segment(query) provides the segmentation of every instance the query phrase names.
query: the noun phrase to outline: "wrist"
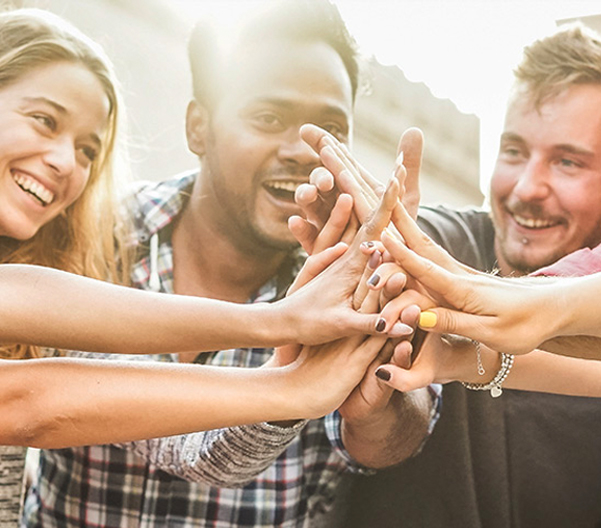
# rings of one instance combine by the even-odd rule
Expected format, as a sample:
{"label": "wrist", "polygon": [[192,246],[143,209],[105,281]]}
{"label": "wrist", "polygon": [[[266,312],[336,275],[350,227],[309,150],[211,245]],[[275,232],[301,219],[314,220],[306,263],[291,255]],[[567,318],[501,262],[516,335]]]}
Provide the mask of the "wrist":
{"label": "wrist", "polygon": [[[485,383],[491,381],[501,364],[500,354],[484,345],[464,337],[451,334],[446,334],[440,337],[444,345],[451,348],[452,366],[449,375],[443,379],[436,380],[442,383],[450,381],[456,381],[474,383]],[[483,369],[484,373],[480,374],[480,365]]]}
{"label": "wrist", "polygon": [[250,305],[254,310],[255,314],[254,337],[256,343],[261,343],[268,347],[275,347],[295,342],[296,340],[294,333],[295,328],[283,299],[273,303],[257,303]]}

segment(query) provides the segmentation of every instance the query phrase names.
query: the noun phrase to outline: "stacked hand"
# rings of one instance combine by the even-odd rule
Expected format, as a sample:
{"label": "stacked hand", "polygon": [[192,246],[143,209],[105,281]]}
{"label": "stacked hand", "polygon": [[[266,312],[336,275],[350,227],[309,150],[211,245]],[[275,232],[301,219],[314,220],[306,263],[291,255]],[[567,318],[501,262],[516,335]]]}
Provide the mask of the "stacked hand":
{"label": "stacked hand", "polygon": [[[374,313],[384,308],[380,315],[388,339],[379,339],[376,354],[369,344],[375,340],[353,337],[338,341],[337,346],[340,354],[357,347],[370,348],[370,354],[359,379],[339,410],[343,418],[343,439],[347,448],[361,462],[374,467],[388,465],[406,458],[419,446],[429,426],[432,402],[428,393],[422,390],[408,396],[396,392],[373,375],[382,364],[390,364],[402,368],[409,368],[412,349],[409,339],[419,317],[419,310],[395,310],[395,301],[405,286],[405,276],[393,262],[385,262],[384,247],[380,241],[380,233],[400,212],[399,198],[418,201],[419,195],[416,185],[410,186],[409,193],[405,188],[408,172],[400,157],[383,197],[386,215],[381,214],[382,206],[373,214],[373,209],[383,191],[383,186],[354,161],[347,149],[327,133],[312,125],[305,125],[301,132],[304,139],[320,155],[323,165],[312,173],[311,182],[297,190],[297,201],[303,210],[305,218],[293,217],[288,221],[291,229],[312,259],[321,259],[321,255],[343,243],[356,247],[356,237],[361,237],[360,247],[366,259],[362,278],[356,285],[353,296],[353,306],[360,313]],[[405,156],[409,163],[412,181],[416,182],[421,158],[421,133],[415,130],[404,136],[401,145],[414,155]],[[374,447],[384,438],[399,437],[398,447],[389,451],[389,456],[373,456]],[[296,360],[298,351],[290,346],[277,351],[276,357],[280,364]],[[377,287],[373,280],[367,284],[377,268],[382,278],[382,287]],[[331,344],[320,348],[321,352],[334,350]],[[345,273],[338,266],[337,273]],[[307,272],[300,280],[312,274]],[[360,225],[365,226],[356,234]]]}

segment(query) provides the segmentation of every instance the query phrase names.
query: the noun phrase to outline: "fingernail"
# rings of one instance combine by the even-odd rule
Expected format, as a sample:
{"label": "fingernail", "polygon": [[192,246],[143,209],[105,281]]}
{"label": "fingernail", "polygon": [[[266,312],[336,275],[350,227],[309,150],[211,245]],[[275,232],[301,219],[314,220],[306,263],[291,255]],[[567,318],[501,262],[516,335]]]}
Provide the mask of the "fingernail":
{"label": "fingernail", "polygon": [[368,279],[367,283],[369,286],[376,287],[380,280],[380,276],[378,274],[374,274]]}
{"label": "fingernail", "polygon": [[384,318],[380,318],[377,323],[376,326],[376,331],[381,333],[382,332],[383,332],[386,326],[386,321]]}
{"label": "fingernail", "polygon": [[385,227],[382,232],[382,234],[386,234],[389,237],[393,239],[395,238],[395,236],[391,230],[387,227]]}
{"label": "fingernail", "polygon": [[370,257],[368,261],[368,267],[371,269],[375,269],[379,266],[381,258],[381,254],[380,251],[375,251]]}
{"label": "fingernail", "polygon": [[398,156],[395,163],[400,166],[401,165],[403,165],[404,159],[404,153],[405,152],[401,151]]}
{"label": "fingernail", "polygon": [[376,370],[375,375],[380,379],[384,381],[389,381],[391,377],[391,373],[387,370],[383,368],[378,368],[380,369]]}
{"label": "fingernail", "polygon": [[426,328],[432,328],[436,326],[437,322],[437,315],[433,312],[427,311],[423,311],[425,312],[421,312],[419,319],[419,326]]}
{"label": "fingernail", "polygon": [[386,191],[388,191],[391,187],[395,181],[397,179],[393,176],[390,178],[389,179],[386,187]]}
{"label": "fingernail", "polygon": [[414,330],[411,326],[400,322],[396,322],[388,332],[388,336],[392,338],[399,337],[404,337],[412,334]]}
{"label": "fingernail", "polygon": [[295,192],[295,200],[301,200],[301,202],[304,198],[306,193],[306,189],[303,187],[299,187]]}
{"label": "fingernail", "polygon": [[367,241],[362,243],[362,246],[369,249],[373,248],[375,245],[375,243],[371,241]]}

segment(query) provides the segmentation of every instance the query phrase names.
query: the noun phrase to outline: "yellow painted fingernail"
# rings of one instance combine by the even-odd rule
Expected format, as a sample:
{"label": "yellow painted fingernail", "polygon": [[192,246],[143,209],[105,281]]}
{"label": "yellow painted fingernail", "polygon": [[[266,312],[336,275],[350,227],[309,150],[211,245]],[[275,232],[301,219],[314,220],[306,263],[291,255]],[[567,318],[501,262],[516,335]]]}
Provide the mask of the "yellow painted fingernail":
{"label": "yellow painted fingernail", "polygon": [[419,319],[419,326],[423,328],[432,328],[436,326],[437,321],[437,317],[436,313],[428,311],[423,311],[425,312],[421,312]]}

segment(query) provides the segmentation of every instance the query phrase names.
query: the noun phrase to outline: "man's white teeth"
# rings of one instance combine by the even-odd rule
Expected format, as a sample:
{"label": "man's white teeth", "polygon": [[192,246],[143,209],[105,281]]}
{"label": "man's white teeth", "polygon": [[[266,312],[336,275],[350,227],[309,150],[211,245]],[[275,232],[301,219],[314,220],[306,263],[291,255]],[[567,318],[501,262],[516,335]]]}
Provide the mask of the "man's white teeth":
{"label": "man's white teeth", "polygon": [[539,229],[551,227],[557,224],[554,222],[547,220],[528,218],[520,217],[522,216],[513,215],[514,220],[521,226],[528,228]]}
{"label": "man's white teeth", "polygon": [[34,179],[19,173],[20,174],[13,174],[13,178],[15,181],[23,190],[28,192],[34,196],[45,205],[49,205],[54,199],[54,194],[49,190]]}
{"label": "man's white teeth", "polygon": [[273,189],[278,190],[284,191],[292,193],[295,193],[296,189],[301,185],[301,183],[286,181],[287,182],[281,181],[275,181],[271,182],[267,182],[267,186]]}

